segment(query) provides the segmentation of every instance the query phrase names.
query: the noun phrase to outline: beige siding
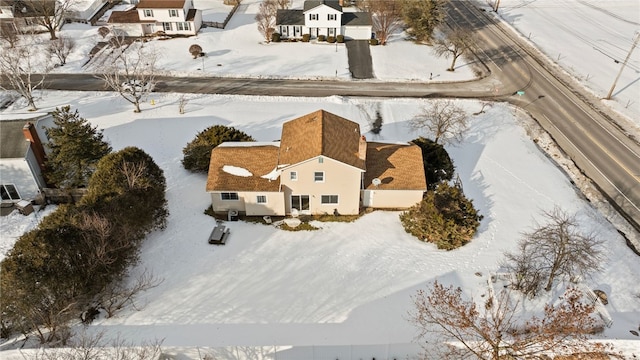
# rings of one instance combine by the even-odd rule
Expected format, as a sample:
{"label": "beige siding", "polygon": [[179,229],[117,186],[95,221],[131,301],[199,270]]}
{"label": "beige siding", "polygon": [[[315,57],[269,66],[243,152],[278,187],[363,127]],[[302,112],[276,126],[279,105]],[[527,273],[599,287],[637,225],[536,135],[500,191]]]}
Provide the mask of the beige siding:
{"label": "beige siding", "polygon": [[229,210],[235,210],[245,212],[244,199],[239,192],[238,194],[239,200],[222,200],[221,197],[220,192],[211,192],[212,207],[214,212],[225,212]]}
{"label": "beige siding", "polygon": [[[281,216],[285,215],[285,202],[283,193],[275,192],[243,192],[239,194],[244,200],[246,215],[251,216],[260,216],[267,215],[274,216],[278,215]],[[262,196],[266,197],[266,203],[257,203],[258,196]]]}
{"label": "beige siding", "polygon": [[423,196],[423,190],[362,190],[363,207],[382,208],[407,208],[412,206],[421,201]]}
{"label": "beige siding", "polygon": [[[212,205],[214,212],[225,212],[231,210],[236,210],[250,216],[274,215],[285,215],[285,207],[284,194],[277,192],[237,192],[238,196],[238,200],[222,200],[221,197],[220,192],[213,192],[211,195]],[[267,201],[266,203],[257,203],[257,197],[257,196],[265,196]]]}
{"label": "beige siding", "polygon": [[[360,198],[361,170],[326,157],[317,157],[307,161],[285,168],[281,175],[281,186],[284,194],[286,214],[291,213],[291,195],[309,195],[309,210],[303,213],[319,214],[332,213],[336,210],[343,215],[359,213]],[[338,204],[321,204],[321,195],[338,195]],[[314,172],[324,172],[324,182],[315,182],[314,177]],[[297,181],[292,181],[290,175],[292,171],[297,172]]]}

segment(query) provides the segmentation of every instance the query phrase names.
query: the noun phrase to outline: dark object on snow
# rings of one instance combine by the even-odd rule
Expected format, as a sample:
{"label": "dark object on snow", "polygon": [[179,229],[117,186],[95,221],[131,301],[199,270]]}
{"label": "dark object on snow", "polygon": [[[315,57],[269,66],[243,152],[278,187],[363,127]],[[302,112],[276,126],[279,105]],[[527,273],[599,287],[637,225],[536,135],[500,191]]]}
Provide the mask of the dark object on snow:
{"label": "dark object on snow", "polygon": [[210,235],[208,240],[209,244],[221,245],[225,245],[227,239],[231,231],[227,228],[226,230],[224,225],[220,224],[215,227],[212,231]]}
{"label": "dark object on snow", "polygon": [[607,305],[608,303],[608,298],[605,292],[601,290],[595,289],[597,290],[593,290],[593,293],[599,298],[603,305]]}

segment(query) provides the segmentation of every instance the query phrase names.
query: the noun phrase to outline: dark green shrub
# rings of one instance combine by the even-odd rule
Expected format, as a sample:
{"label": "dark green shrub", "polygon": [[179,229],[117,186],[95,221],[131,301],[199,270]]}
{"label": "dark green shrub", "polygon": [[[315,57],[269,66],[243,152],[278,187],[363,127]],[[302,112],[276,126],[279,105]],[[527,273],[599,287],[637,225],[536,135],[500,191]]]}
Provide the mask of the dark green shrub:
{"label": "dark green shrub", "polygon": [[422,151],[423,162],[427,185],[428,190],[434,190],[442,181],[450,181],[453,177],[455,170],[454,164],[445,148],[440,144],[438,144],[431,140],[423,137],[420,137],[412,141],[412,142],[420,147]]}
{"label": "dark green shrub", "polygon": [[196,172],[208,172],[211,152],[214,147],[225,141],[255,141],[252,137],[241,131],[234,128],[221,125],[214,125],[204,130],[196,135],[195,139],[188,143],[183,150],[184,157],[182,163],[185,169]]}
{"label": "dark green shrub", "polygon": [[370,45],[374,45],[372,46],[378,45],[378,40],[376,39],[370,39]]}
{"label": "dark green shrub", "polygon": [[310,40],[310,34],[303,34],[302,38],[302,42],[309,42]]}
{"label": "dark green shrub", "polygon": [[272,35],[272,42],[280,42],[281,40],[281,34],[280,34],[276,32],[275,31]]}
{"label": "dark green shrub", "polygon": [[330,36],[327,38],[327,42],[330,43],[334,43],[336,42],[336,38],[334,36]]}
{"label": "dark green shrub", "polygon": [[337,35],[336,39],[338,43],[344,43],[344,35]]}
{"label": "dark green shrub", "polygon": [[462,246],[471,241],[483,217],[477,211],[473,206],[472,200],[467,199],[458,187],[452,187],[445,183],[440,183],[435,190],[429,190],[422,201],[401,214],[400,219],[406,231],[422,241],[435,243],[439,249],[451,250]]}
{"label": "dark green shrub", "polygon": [[322,42],[324,42],[326,40],[326,36],[324,35],[318,35],[317,40],[317,41]]}

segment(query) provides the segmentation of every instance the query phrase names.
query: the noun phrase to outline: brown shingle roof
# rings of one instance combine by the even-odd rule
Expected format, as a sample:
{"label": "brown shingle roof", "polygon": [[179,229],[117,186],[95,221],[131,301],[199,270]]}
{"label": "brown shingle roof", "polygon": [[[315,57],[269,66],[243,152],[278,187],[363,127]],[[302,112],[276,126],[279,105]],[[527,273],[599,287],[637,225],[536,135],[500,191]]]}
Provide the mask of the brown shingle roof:
{"label": "brown shingle roof", "polygon": [[176,9],[184,7],[185,0],[142,0],[137,4],[137,8],[143,9],[156,9],[154,8],[168,9],[172,8]]}
{"label": "brown shingle roof", "polygon": [[[279,179],[271,180],[261,177],[270,173],[276,168],[279,148],[273,145],[249,146],[248,145],[235,147],[227,143],[226,146],[218,146],[212,150],[210,165],[206,187],[206,191],[270,191],[274,192],[279,190]],[[251,172],[253,176],[245,177],[231,174],[222,170],[225,165],[243,168]]]}
{"label": "brown shingle roof", "polygon": [[[134,9],[135,10],[121,11],[113,11],[108,19],[108,23],[124,24],[129,23],[141,23],[138,12]],[[150,21],[153,22],[155,21]]]}
{"label": "brown shingle roof", "polygon": [[381,179],[381,183],[377,188],[384,190],[426,190],[426,180],[423,168],[423,161],[421,148],[414,144],[389,144],[372,142],[368,142],[367,147],[366,164],[367,170],[364,176],[364,185],[366,189],[374,189],[376,188],[371,181],[375,178]]}
{"label": "brown shingle roof", "polygon": [[279,165],[294,164],[322,155],[363,170],[365,169],[365,161],[358,156],[359,151],[360,131],[358,124],[336,115],[323,110],[319,110],[283,124]]}

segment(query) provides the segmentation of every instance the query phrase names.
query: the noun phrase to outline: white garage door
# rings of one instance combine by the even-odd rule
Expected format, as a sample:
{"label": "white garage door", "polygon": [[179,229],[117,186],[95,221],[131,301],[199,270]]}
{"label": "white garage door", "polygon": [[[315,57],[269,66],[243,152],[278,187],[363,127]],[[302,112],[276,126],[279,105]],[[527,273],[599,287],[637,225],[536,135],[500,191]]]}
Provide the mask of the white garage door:
{"label": "white garage door", "polygon": [[362,40],[366,40],[371,38],[371,27],[367,26],[345,26],[343,33],[346,39]]}

